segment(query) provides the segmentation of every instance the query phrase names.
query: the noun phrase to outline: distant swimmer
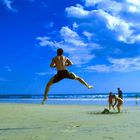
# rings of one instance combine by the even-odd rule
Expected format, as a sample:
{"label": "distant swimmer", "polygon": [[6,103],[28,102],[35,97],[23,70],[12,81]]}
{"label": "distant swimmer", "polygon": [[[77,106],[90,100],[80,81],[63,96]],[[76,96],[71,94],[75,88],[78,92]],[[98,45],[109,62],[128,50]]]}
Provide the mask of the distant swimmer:
{"label": "distant swimmer", "polygon": [[51,63],[50,66],[50,67],[58,69],[57,70],[57,74],[52,77],[46,86],[46,87],[43,100],[42,103],[43,104],[44,104],[48,97],[48,93],[51,86],[56,83],[60,81],[65,78],[77,80],[84,85],[89,89],[93,88],[93,86],[89,85],[81,78],[73,73],[68,71],[67,68],[69,66],[73,65],[73,64],[68,58],[63,55],[63,49],[59,48],[58,50],[57,48],[57,56],[53,58]]}
{"label": "distant swimmer", "polygon": [[115,103],[113,104],[113,108],[114,108],[116,104],[118,112],[119,113],[120,113],[121,107],[123,104],[123,99],[120,99],[122,98],[115,96],[117,95],[112,95],[112,98],[115,99]]}

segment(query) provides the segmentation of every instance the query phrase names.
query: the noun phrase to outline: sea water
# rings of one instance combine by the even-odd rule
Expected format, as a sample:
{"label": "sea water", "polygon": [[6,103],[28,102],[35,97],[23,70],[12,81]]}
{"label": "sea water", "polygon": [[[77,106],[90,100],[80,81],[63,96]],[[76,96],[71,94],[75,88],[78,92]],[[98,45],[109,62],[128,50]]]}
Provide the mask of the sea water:
{"label": "sea water", "polygon": [[[49,94],[48,99],[46,102],[46,104],[63,105],[102,105],[100,106],[104,105],[104,106],[108,105],[108,93],[96,93],[90,94],[84,93],[86,94],[82,94],[78,93],[80,94]],[[10,95],[0,94],[0,103],[23,103],[36,104],[40,104],[42,100],[43,96],[41,95],[28,95],[20,94]],[[124,105],[127,106],[140,106],[140,93],[123,93]]]}

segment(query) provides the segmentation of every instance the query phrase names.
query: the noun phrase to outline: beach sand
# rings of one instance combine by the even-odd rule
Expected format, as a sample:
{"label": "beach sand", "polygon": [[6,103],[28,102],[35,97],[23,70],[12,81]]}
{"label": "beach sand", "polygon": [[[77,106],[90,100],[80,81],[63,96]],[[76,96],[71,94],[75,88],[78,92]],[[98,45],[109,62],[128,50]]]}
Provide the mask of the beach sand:
{"label": "beach sand", "polygon": [[106,106],[100,106],[64,105],[41,105],[33,104],[35,105],[29,104],[0,104],[0,140],[120,140],[139,140],[140,136],[140,107],[123,107],[122,112],[118,114],[119,113],[105,114],[101,114],[105,107]]}

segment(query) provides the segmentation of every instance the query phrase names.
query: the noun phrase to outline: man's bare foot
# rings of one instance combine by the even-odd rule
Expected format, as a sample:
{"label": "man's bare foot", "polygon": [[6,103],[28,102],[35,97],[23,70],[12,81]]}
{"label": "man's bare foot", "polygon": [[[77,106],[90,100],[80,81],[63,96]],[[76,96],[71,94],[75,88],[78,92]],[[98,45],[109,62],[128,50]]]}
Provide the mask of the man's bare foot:
{"label": "man's bare foot", "polygon": [[44,99],[41,103],[43,106],[45,104],[45,100]]}
{"label": "man's bare foot", "polygon": [[92,89],[94,87],[89,85],[88,84],[88,89]]}
{"label": "man's bare foot", "polygon": [[47,96],[46,99],[45,97],[41,103],[43,106],[45,103],[45,102],[48,98]]}

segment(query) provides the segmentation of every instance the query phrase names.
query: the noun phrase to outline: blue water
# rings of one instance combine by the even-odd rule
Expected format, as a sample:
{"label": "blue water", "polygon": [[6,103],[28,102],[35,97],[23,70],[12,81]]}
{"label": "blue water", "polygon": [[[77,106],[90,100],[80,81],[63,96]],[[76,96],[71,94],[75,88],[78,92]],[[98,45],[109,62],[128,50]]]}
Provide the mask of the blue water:
{"label": "blue water", "polygon": [[[108,93],[96,93],[92,94],[52,94],[48,96],[48,100],[47,100],[46,104],[56,104],[69,105],[73,104],[74,105],[108,105]],[[40,104],[42,100],[43,96],[41,95],[8,95],[0,94],[0,103],[23,103],[36,104]],[[140,93],[125,93],[123,94],[124,100],[124,105],[129,106],[136,106],[140,105]]]}

